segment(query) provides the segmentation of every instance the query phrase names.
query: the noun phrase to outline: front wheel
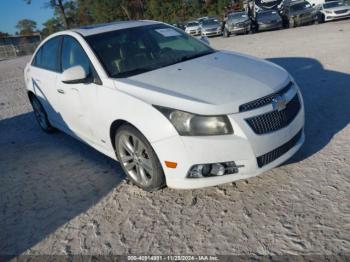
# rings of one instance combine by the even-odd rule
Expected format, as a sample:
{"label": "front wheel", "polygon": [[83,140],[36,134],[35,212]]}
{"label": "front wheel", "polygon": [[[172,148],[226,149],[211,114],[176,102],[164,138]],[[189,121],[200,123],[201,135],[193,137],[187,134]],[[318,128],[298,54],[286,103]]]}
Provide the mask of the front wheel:
{"label": "front wheel", "polygon": [[294,28],[296,25],[295,21],[293,20],[295,19],[289,19],[288,23],[288,27],[290,28]]}
{"label": "front wheel", "polygon": [[223,36],[227,38],[228,37],[230,37],[230,33],[225,27],[223,34]]}
{"label": "front wheel", "polygon": [[152,147],[145,137],[135,128],[130,125],[123,125],[117,130],[115,140],[115,146],[118,159],[124,171],[132,182],[141,188],[149,192],[157,190],[165,186],[165,176],[161,165]]}
{"label": "front wheel", "polygon": [[325,23],[325,15],[324,14],[320,14],[318,17],[318,23]]}

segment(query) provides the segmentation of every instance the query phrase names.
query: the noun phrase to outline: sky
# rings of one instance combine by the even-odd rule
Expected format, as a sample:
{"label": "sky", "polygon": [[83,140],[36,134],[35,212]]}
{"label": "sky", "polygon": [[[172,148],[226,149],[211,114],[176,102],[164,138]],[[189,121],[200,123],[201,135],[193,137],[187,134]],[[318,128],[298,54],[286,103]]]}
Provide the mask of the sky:
{"label": "sky", "polygon": [[32,2],[29,6],[24,0],[0,0],[0,31],[9,33],[14,34],[17,30],[15,26],[19,20],[24,19],[30,19],[36,21],[38,29],[42,29],[42,24],[47,20],[53,16],[53,10],[45,7],[46,0],[32,0]]}

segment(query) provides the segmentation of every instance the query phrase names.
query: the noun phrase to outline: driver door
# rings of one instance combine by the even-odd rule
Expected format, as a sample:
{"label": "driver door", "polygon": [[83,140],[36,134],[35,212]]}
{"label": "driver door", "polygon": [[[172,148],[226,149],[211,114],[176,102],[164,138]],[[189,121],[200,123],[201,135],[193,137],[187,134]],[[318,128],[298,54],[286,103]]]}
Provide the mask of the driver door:
{"label": "driver door", "polygon": [[67,132],[81,139],[90,141],[91,142],[95,142],[93,138],[92,119],[96,95],[98,85],[93,82],[93,67],[87,55],[77,40],[70,36],[65,36],[62,43],[61,60],[62,72],[73,66],[82,66],[88,76],[87,80],[80,83],[62,83],[62,74],[57,80],[56,87],[58,94],[61,98],[62,103],[61,114],[65,124],[64,128],[65,128]]}

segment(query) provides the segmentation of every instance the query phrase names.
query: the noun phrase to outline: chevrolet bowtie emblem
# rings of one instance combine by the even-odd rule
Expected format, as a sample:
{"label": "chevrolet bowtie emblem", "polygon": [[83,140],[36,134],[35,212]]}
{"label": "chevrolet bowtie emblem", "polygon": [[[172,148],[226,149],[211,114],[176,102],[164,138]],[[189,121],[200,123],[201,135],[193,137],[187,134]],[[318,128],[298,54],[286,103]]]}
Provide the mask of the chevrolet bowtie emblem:
{"label": "chevrolet bowtie emblem", "polygon": [[272,99],[272,105],[274,110],[281,111],[285,109],[287,105],[286,99],[282,96],[278,96]]}

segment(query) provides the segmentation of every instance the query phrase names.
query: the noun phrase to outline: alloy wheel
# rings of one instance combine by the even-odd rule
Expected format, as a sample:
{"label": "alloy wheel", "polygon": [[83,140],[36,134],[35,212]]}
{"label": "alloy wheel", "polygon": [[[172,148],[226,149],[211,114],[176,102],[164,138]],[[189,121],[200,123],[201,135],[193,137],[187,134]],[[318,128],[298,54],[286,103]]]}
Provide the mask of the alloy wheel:
{"label": "alloy wheel", "polygon": [[143,186],[146,186],[150,184],[154,169],[150,157],[150,153],[144,143],[140,139],[133,135],[129,133],[123,133],[120,137],[118,144],[118,150],[121,164],[123,165],[125,169],[128,173],[130,177]]}

